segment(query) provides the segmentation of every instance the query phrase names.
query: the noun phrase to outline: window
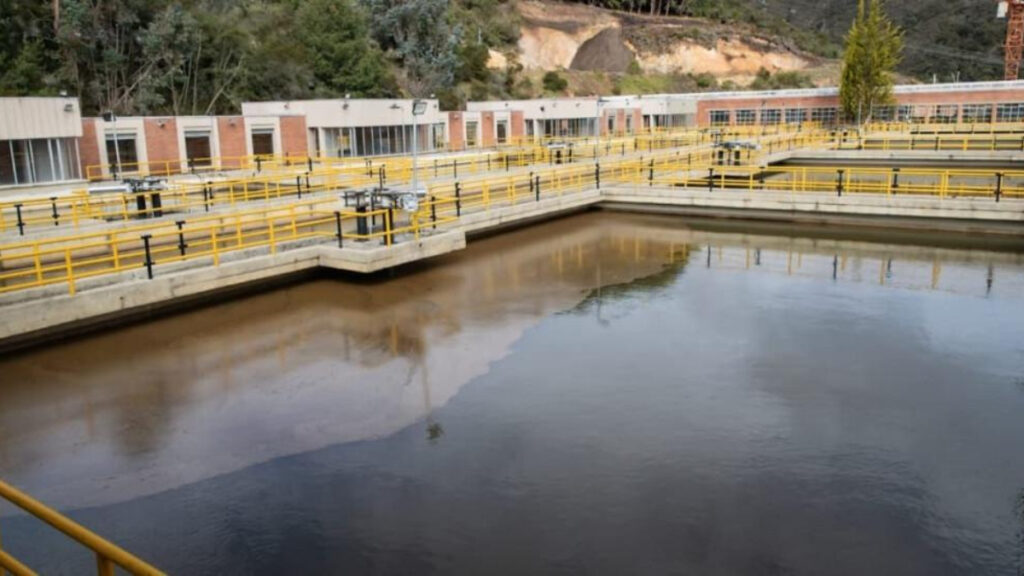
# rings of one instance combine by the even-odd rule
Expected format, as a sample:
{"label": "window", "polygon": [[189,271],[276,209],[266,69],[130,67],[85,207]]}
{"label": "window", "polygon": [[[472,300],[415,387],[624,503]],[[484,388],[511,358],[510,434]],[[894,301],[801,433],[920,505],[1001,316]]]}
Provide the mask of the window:
{"label": "window", "polygon": [[957,122],[959,113],[959,106],[955,104],[937,105],[931,117],[931,123],[949,124]]}
{"label": "window", "polygon": [[252,130],[252,154],[258,156],[274,154],[274,140],[273,142],[274,130],[271,128],[257,128]]}
{"label": "window", "polygon": [[794,109],[785,109],[785,122],[788,124],[800,124],[808,121],[808,110],[803,108],[798,108]]}
{"label": "window", "polygon": [[633,114],[627,111],[625,115],[625,129],[627,134],[633,134]]}
{"label": "window", "polygon": [[445,146],[445,123],[437,123],[433,125],[433,136],[432,140],[434,149],[443,149]]}
{"label": "window", "polygon": [[776,125],[780,123],[781,119],[781,110],[777,109],[762,109],[761,114],[761,125]]}
{"label": "window", "polygon": [[915,105],[911,107],[909,122],[917,124],[925,123],[930,116],[934,114],[934,106],[930,105]]}
{"label": "window", "polygon": [[610,114],[607,118],[607,134],[614,134],[615,130],[615,116]]}
{"label": "window", "polygon": [[1024,117],[1024,103],[1004,103],[998,105],[996,114],[997,122],[1020,122]]}
{"label": "window", "polygon": [[756,122],[757,111],[753,109],[736,110],[736,125],[754,125]]}
{"label": "window", "polygon": [[496,139],[498,144],[503,144],[507,143],[508,135],[508,122],[504,120],[497,122],[496,127]]}
{"label": "window", "polygon": [[712,110],[710,113],[710,124],[713,126],[728,126],[730,123],[730,112],[727,110]]}
{"label": "window", "polygon": [[818,123],[825,125],[832,125],[836,123],[837,117],[837,108],[813,108],[811,111],[811,122]]}
{"label": "window", "polygon": [[185,136],[185,141],[186,157],[191,167],[206,167],[210,166],[212,161],[211,156],[210,136],[209,132],[201,131],[186,131]]}
{"label": "window", "polygon": [[992,114],[993,104],[964,104],[962,112],[962,121],[966,123],[991,123],[992,119]]}
{"label": "window", "polygon": [[896,108],[892,106],[880,106],[871,110],[871,120],[877,122],[891,122],[894,120]]}
{"label": "window", "polygon": [[57,154],[51,154],[50,145],[50,141],[46,139],[32,139],[31,143],[34,181],[39,182],[46,182],[58,180],[55,176],[55,168],[53,162],[53,157]]}
{"label": "window", "polygon": [[15,172],[15,168],[14,159],[11,148],[11,142],[7,141],[0,141],[0,185],[12,185],[17,184],[17,180]]}
{"label": "window", "polygon": [[48,139],[18,140],[12,141],[0,140],[0,186],[62,181],[80,178],[79,160],[74,138],[52,138]]}
{"label": "window", "polygon": [[871,110],[871,120],[877,122],[892,122],[895,115],[895,108],[892,106],[880,106]]}
{"label": "window", "polygon": [[113,167],[111,172],[133,172],[138,170],[138,161],[135,134],[107,134],[106,139],[107,163]]}
{"label": "window", "polygon": [[475,147],[477,144],[478,121],[467,121],[465,125],[466,135],[465,143],[467,147]]}

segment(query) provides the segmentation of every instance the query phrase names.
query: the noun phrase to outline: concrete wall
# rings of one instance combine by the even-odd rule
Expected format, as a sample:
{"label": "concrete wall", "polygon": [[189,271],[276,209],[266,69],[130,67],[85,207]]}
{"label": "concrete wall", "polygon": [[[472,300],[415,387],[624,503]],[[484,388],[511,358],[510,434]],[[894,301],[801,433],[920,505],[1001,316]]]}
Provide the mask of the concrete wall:
{"label": "concrete wall", "polygon": [[76,98],[17,97],[15,98],[0,98],[0,140],[15,140],[41,138],[79,137],[83,134],[79,103]]}
{"label": "concrete wall", "polygon": [[[368,126],[412,125],[412,99],[331,99],[329,100],[311,100],[264,102],[247,102],[242,104],[242,112],[244,116],[274,116],[301,115],[305,116],[307,128],[342,128]],[[417,120],[419,124],[445,123],[447,119],[445,114],[439,111],[438,100],[428,99],[427,111]]]}

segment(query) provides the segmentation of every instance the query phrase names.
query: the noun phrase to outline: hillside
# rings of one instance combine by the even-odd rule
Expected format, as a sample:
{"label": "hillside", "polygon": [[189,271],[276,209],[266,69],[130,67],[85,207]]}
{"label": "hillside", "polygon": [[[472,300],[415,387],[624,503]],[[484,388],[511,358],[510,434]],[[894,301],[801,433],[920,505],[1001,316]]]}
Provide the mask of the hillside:
{"label": "hillside", "polygon": [[[121,114],[205,114],[237,110],[243,100],[328,97],[436,96],[451,109],[470,99],[529,98],[544,94],[640,93],[747,88],[785,88],[835,84],[840,69],[836,59],[857,3],[853,0],[589,0],[585,2],[555,2],[548,0],[145,0],[55,0],[51,2],[0,1],[0,95],[77,95],[87,115],[111,109]],[[1004,21],[994,18],[995,0],[916,0],[890,4],[889,13],[906,29],[906,54],[899,71],[916,80],[979,80],[1000,78]]]}
{"label": "hillside", "polygon": [[[757,82],[759,75],[787,73],[799,83],[810,85],[834,84],[838,76],[838,66],[835,62],[800,49],[789,39],[767,34],[751,25],[718,23],[699,18],[642,15],[603,9],[581,4],[522,0],[516,5],[520,16],[520,36],[512,54],[506,54],[504,58],[514,57],[528,71],[565,70],[570,79],[588,78],[588,74],[622,80],[621,76],[644,76],[650,78],[675,78],[677,82],[693,81],[704,85],[695,88],[712,88],[722,84],[744,86]],[[568,89],[573,92],[587,92],[586,88],[577,82]]]}
{"label": "hillside", "polygon": [[[899,69],[901,73],[924,80],[937,76],[947,79],[958,72],[962,80],[988,80],[1000,78],[1002,53],[1006,21],[996,19],[996,0],[920,0],[906,1],[888,0],[885,10],[905,32],[906,52]],[[692,16],[728,25],[745,24],[754,26],[763,33],[789,39],[794,46],[820,56],[835,57],[852,20],[857,6],[857,0],[588,0],[578,3],[638,14]]]}

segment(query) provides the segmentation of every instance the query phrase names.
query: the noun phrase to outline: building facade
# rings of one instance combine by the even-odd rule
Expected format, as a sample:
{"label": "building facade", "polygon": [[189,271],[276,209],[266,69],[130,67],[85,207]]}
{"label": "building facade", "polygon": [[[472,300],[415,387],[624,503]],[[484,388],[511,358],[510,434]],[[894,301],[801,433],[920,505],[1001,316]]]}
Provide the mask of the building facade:
{"label": "building facade", "polygon": [[310,156],[339,157],[367,156],[412,153],[415,127],[417,150],[427,152],[444,148],[447,141],[448,115],[440,111],[438,100],[428,99],[423,114],[413,118],[413,99],[344,99],[242,103],[243,117],[297,115],[304,117],[307,131],[307,149]]}
{"label": "building facade", "polygon": [[[920,124],[990,123],[1007,123],[1024,121],[1024,81],[915,85],[898,86],[894,88],[895,105],[862,111],[860,120],[878,122],[906,122]],[[711,93],[692,95],[696,102],[697,125],[704,127],[799,124],[806,123],[832,125],[843,122],[857,123],[859,118],[843,118],[837,88],[811,89],[752,92]]]}
{"label": "building facade", "polygon": [[230,169],[239,167],[250,157],[257,155],[307,156],[305,119],[302,115],[254,116],[191,116],[96,118],[87,118],[81,121],[82,138],[80,143],[82,174],[89,179],[139,172],[158,174],[174,174],[194,168]]}
{"label": "building facade", "polygon": [[0,186],[18,186],[77,180],[81,178],[81,163],[79,149],[79,139],[83,133],[79,104],[76,98],[34,98],[0,98]]}
{"label": "building facade", "polygon": [[[832,125],[859,120],[842,117],[837,88],[752,92],[733,92],[469,102],[465,111],[441,112],[437,100],[427,100],[422,114],[413,118],[413,100],[342,99],[243,103],[241,115],[82,118],[76,98],[0,98],[0,188],[110,178],[124,173],[173,174],[198,169],[227,170],[250,164],[253,156],[324,157],[355,157],[411,153],[414,143],[418,151],[467,150],[554,139],[605,137],[671,129],[787,125]],[[992,124],[1024,122],[1024,81],[896,86],[894,105],[862,112],[861,120],[926,124]]]}

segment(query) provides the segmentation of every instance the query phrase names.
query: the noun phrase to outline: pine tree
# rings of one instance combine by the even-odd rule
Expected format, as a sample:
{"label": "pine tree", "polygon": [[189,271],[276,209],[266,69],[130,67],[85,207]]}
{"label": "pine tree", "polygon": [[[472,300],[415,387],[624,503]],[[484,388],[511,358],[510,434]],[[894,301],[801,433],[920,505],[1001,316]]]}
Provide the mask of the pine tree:
{"label": "pine tree", "polygon": [[870,120],[874,110],[879,107],[893,104],[893,72],[901,57],[903,46],[903,33],[885,15],[882,0],[869,0],[867,7],[864,0],[859,0],[856,17],[846,37],[840,91],[840,100],[846,117],[857,121]]}

